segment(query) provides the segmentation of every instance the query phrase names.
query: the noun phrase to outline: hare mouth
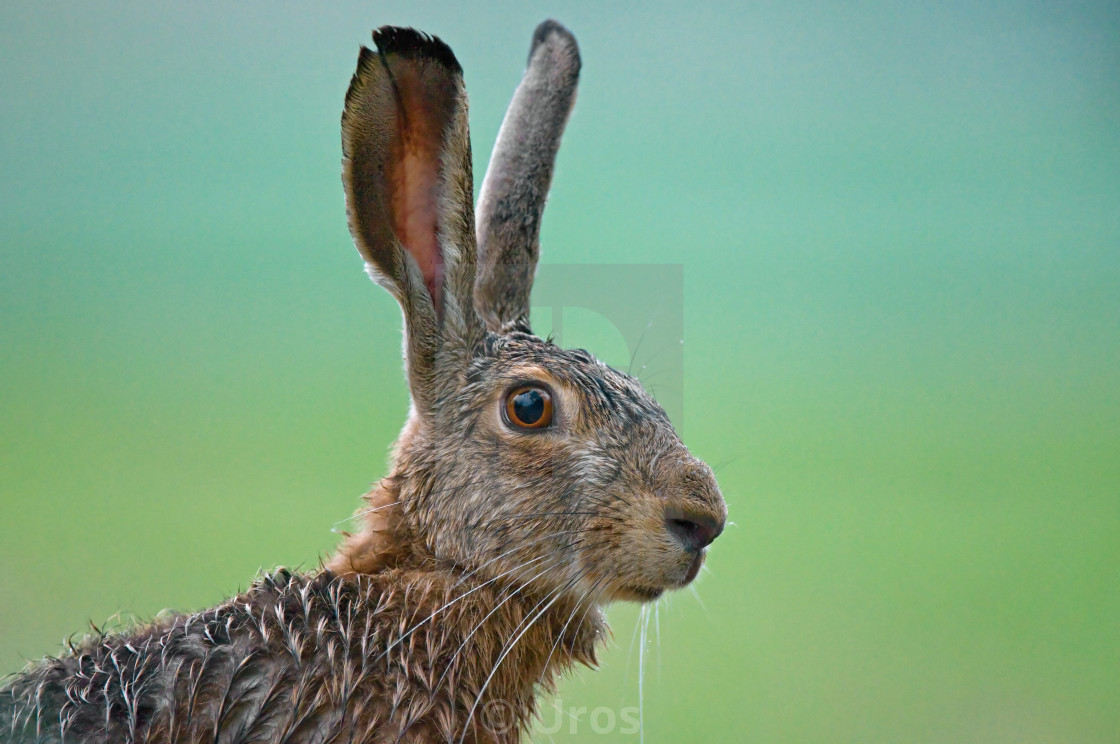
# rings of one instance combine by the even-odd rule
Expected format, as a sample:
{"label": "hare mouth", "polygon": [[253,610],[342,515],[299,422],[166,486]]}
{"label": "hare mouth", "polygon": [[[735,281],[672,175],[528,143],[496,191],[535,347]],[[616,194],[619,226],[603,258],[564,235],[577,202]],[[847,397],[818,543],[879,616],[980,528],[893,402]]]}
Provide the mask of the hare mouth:
{"label": "hare mouth", "polygon": [[683,588],[695,580],[704,562],[706,551],[698,551],[692,558],[683,577],[662,586],[657,586],[635,583],[622,583],[614,598],[640,602],[647,602],[657,600],[666,590]]}
{"label": "hare mouth", "polygon": [[703,564],[705,556],[705,551],[698,551],[695,555],[690,565],[685,578],[681,585],[682,587],[692,582],[697,576]]}

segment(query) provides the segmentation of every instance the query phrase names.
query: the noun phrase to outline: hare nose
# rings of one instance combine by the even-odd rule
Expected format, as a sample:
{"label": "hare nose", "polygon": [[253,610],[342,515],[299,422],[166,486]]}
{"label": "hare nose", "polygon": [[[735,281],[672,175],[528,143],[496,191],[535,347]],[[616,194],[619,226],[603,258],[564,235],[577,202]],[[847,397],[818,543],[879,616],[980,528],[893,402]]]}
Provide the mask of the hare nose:
{"label": "hare nose", "polygon": [[689,552],[698,552],[712,543],[719,535],[724,527],[723,520],[719,520],[709,515],[693,512],[684,513],[678,509],[668,508],[666,512],[665,523],[669,532],[674,535]]}

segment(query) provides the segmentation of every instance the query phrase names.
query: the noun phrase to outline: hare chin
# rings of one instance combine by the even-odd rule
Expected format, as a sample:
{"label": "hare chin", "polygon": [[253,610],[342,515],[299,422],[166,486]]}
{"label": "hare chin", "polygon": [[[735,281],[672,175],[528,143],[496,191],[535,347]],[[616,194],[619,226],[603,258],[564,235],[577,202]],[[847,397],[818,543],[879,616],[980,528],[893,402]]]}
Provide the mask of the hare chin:
{"label": "hare chin", "polygon": [[620,601],[651,602],[657,600],[668,589],[680,589],[691,583],[697,576],[704,562],[706,551],[698,551],[695,555],[683,580],[676,584],[658,587],[636,583],[625,583],[621,584],[611,592],[611,600]]}
{"label": "hare chin", "polygon": [[615,590],[613,599],[621,601],[641,602],[652,602],[661,597],[665,590],[664,588],[659,588],[647,587],[636,585],[625,585]]}

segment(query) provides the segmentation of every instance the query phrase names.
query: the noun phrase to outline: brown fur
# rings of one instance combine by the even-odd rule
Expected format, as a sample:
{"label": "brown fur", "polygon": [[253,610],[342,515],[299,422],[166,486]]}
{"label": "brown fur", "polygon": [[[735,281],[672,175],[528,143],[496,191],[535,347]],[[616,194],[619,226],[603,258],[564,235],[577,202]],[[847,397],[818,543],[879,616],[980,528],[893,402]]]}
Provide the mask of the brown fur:
{"label": "brown fur", "polygon": [[[440,741],[516,742],[533,720],[537,692],[552,690],[557,676],[575,664],[592,665],[605,630],[600,607],[611,600],[649,600],[691,582],[724,522],[727,510],[710,469],[686,450],[662,409],[635,380],[580,350],[563,350],[528,329],[528,299],[536,257],[537,230],[559,138],[571,106],[579,67],[574,37],[552,21],[535,33],[529,68],[511,106],[494,158],[496,172],[476,231],[487,240],[476,278],[467,106],[458,62],[443,42],[407,29],[383,28],[374,33],[379,51],[362,50],[343,114],[344,181],[351,232],[372,276],[400,302],[404,318],[405,358],[413,408],[394,450],[390,473],[367,496],[355,530],[320,571],[299,576],[280,569],[216,608],[85,642],[66,655],[34,665],[0,689],[0,731],[16,742],[269,742],[308,743]],[[519,427],[508,419],[506,400],[528,384],[550,394],[554,418],[539,430]]]}
{"label": "brown fur", "polygon": [[[575,662],[594,664],[593,649],[603,628],[596,608],[558,602],[541,615],[505,659],[505,672],[494,677],[483,694],[481,688],[508,640],[524,628],[528,608],[544,608],[547,594],[509,581],[458,580],[420,567],[401,567],[343,579],[326,570],[314,575],[294,575],[283,570],[259,580],[249,591],[199,615],[177,617],[132,634],[93,639],[66,657],[49,661],[5,687],[4,694],[28,702],[4,727],[13,742],[282,742],[408,742],[457,741],[464,733],[464,712],[479,702],[465,740],[483,742],[514,742],[532,710],[534,685],[550,686],[555,675]],[[510,702],[497,710],[518,712],[514,721],[483,716],[491,701]],[[567,622],[587,612],[586,622]]]}

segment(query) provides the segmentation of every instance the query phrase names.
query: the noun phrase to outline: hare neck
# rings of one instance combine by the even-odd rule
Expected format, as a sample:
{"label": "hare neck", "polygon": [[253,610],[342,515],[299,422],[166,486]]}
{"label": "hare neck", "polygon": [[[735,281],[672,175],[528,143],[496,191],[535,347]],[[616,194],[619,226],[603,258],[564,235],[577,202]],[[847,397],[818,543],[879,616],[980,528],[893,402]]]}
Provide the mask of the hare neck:
{"label": "hare neck", "polygon": [[[532,718],[537,688],[551,692],[558,676],[578,663],[595,666],[597,648],[607,629],[599,605],[579,602],[575,596],[500,577],[490,577],[456,567],[425,552],[402,516],[399,480],[386,477],[365,497],[366,505],[357,513],[361,530],[348,535],[325,567],[333,574],[356,582],[370,592],[371,606],[381,606],[382,621],[395,612],[405,613],[394,622],[409,618],[405,632],[413,636],[405,645],[412,650],[424,649],[423,659],[414,657],[408,665],[434,677],[430,683],[443,688],[443,694],[460,701],[477,698],[477,708],[492,702],[491,709],[502,708],[523,726]],[[467,725],[468,710],[454,709]]]}
{"label": "hare neck", "polygon": [[[502,579],[484,579],[453,571],[408,566],[385,569],[375,575],[355,575],[348,579],[366,599],[359,604],[372,615],[358,623],[364,627],[381,628],[388,645],[373,658],[388,657],[391,679],[385,681],[384,689],[412,701],[415,708],[427,711],[414,719],[406,706],[389,708],[386,730],[408,731],[425,741],[514,742],[530,727],[537,708],[537,694],[554,691],[558,678],[577,664],[596,665],[596,649],[607,631],[598,604],[579,604],[566,594],[535,590],[528,584],[503,583]],[[372,698],[385,693],[371,692]]]}
{"label": "hare neck", "polygon": [[538,691],[552,692],[559,677],[577,664],[596,665],[596,649],[606,634],[601,608],[595,604],[577,604],[571,596],[538,590],[526,584],[505,583],[500,579],[469,578],[453,573],[405,572],[402,577],[425,605],[422,618],[434,616],[431,629],[420,642],[439,653],[430,654],[433,670],[447,679],[446,693],[453,698],[471,697],[478,706],[502,706],[523,725],[532,719]]}

